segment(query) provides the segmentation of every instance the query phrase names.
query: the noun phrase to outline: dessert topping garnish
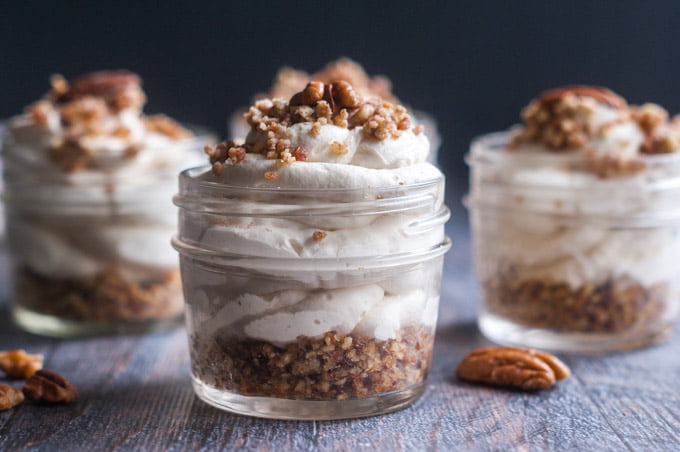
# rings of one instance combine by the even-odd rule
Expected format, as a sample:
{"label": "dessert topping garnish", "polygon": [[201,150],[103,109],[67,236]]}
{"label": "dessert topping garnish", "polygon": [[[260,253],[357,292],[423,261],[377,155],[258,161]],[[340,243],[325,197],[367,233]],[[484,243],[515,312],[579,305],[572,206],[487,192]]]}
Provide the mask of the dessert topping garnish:
{"label": "dessert topping garnish", "polygon": [[563,151],[583,147],[598,130],[601,125],[597,125],[590,119],[594,116],[598,103],[620,112],[619,121],[629,118],[626,100],[606,88],[583,86],[570,86],[547,91],[529,104],[522,112],[524,127],[519,133],[513,137],[512,147],[526,141],[539,143],[554,151]]}
{"label": "dessert topping garnish", "polygon": [[464,380],[500,386],[509,386],[527,390],[547,389],[553,385],[556,380],[563,380],[569,377],[570,373],[569,368],[561,361],[553,355],[535,350],[509,347],[490,347],[475,350],[463,358],[456,371],[457,376]]}
{"label": "dessert topping garnish", "polygon": [[[376,98],[365,98],[359,95],[348,81],[338,80],[325,84],[320,81],[310,81],[304,89],[293,95],[289,102],[282,99],[266,99],[256,102],[245,116],[251,127],[251,132],[244,144],[229,141],[213,146],[205,147],[215,174],[220,175],[223,165],[235,165],[244,160],[246,153],[257,153],[265,155],[267,159],[276,160],[279,166],[307,160],[307,154],[304,149],[291,143],[288,128],[299,123],[312,122],[309,134],[318,137],[322,126],[330,124],[346,129],[362,128],[361,132],[365,137],[381,141],[390,138],[396,139],[405,131],[410,128],[410,116],[405,107]],[[329,145],[334,153],[341,154],[347,152],[332,141]],[[417,126],[414,131],[417,135],[423,131],[422,126]]]}
{"label": "dessert topping garnish", "polygon": [[122,70],[89,73],[75,78],[69,82],[60,75],[53,75],[50,80],[52,88],[41,100],[28,107],[27,113],[34,123],[43,127],[57,127],[58,133],[52,141],[48,154],[49,159],[63,170],[69,172],[96,167],[96,149],[88,149],[84,139],[103,136],[123,140],[130,148],[121,154],[126,158],[130,158],[137,154],[136,144],[129,128],[122,124],[118,116],[124,109],[138,114],[147,131],[164,135],[172,139],[182,139],[192,136],[190,132],[168,117],[161,115],[146,117],[140,113],[147,99],[141,87],[141,78],[134,73]]}

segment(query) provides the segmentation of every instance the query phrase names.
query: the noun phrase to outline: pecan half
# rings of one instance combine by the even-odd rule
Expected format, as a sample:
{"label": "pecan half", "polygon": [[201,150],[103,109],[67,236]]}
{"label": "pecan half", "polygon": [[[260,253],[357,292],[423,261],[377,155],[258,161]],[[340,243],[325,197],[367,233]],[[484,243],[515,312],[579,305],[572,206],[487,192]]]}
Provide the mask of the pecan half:
{"label": "pecan half", "polygon": [[627,104],[626,100],[617,94],[607,88],[595,86],[575,85],[557,88],[544,92],[540,95],[539,100],[544,103],[550,103],[558,101],[570,94],[581,97],[590,97],[603,104],[620,109],[626,108]]}
{"label": "pecan half", "polygon": [[337,80],[325,86],[323,99],[327,101],[331,107],[332,111],[336,114],[340,109],[347,108],[357,108],[361,103],[361,97],[357,94],[349,83],[343,80]]}
{"label": "pecan half", "polygon": [[106,95],[123,87],[130,85],[141,85],[141,80],[139,76],[126,70],[116,70],[114,71],[104,71],[88,73],[71,80],[67,96],[78,97],[86,95],[99,96]]}
{"label": "pecan half", "polygon": [[323,83],[319,81],[311,81],[306,86],[303,91],[296,93],[290,100],[289,104],[291,107],[296,106],[314,106],[319,101],[323,99],[325,87]]}
{"label": "pecan half", "polygon": [[565,380],[570,374],[568,367],[553,355],[535,350],[509,347],[491,347],[475,350],[463,358],[456,371],[457,376],[464,380],[502,386],[511,386],[526,390],[546,389],[552,386],[556,380]]}
{"label": "pecan half", "polygon": [[30,377],[38,370],[42,368],[43,359],[43,355],[29,355],[23,350],[0,351],[0,368],[9,378],[18,379],[25,379]]}
{"label": "pecan half", "polygon": [[77,396],[77,392],[74,386],[65,378],[56,372],[44,369],[38,371],[26,381],[22,389],[25,396],[30,399],[54,403],[69,403],[74,401]]}
{"label": "pecan half", "polygon": [[0,383],[0,411],[7,410],[19,404],[24,400],[24,394],[20,391],[8,385]]}

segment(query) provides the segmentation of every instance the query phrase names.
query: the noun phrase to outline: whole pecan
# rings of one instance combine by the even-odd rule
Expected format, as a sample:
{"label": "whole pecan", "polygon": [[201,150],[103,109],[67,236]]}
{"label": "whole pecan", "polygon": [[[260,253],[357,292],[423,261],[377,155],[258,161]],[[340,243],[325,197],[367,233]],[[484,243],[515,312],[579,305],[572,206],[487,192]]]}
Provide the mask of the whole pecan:
{"label": "whole pecan", "polygon": [[590,97],[603,104],[619,109],[626,108],[627,104],[626,100],[612,91],[604,87],[580,85],[574,85],[572,86],[566,86],[557,88],[544,92],[540,95],[539,100],[544,103],[550,103],[558,101],[568,95],[573,95],[581,97]]}
{"label": "whole pecan", "polygon": [[290,107],[303,105],[308,106],[314,106],[319,101],[323,99],[325,87],[323,83],[319,81],[311,81],[306,86],[304,90],[297,93],[291,98],[289,103]]}
{"label": "whole pecan", "polygon": [[77,392],[74,386],[65,378],[56,372],[43,369],[38,371],[26,381],[22,389],[25,396],[29,399],[56,403],[62,402],[67,403],[73,402],[77,396]]}
{"label": "whole pecan", "polygon": [[556,380],[566,379],[570,374],[568,367],[553,355],[535,350],[509,347],[491,347],[475,350],[463,358],[456,371],[457,376],[464,380],[502,386],[511,386],[526,390],[546,389],[552,386]]}
{"label": "whole pecan", "polygon": [[304,106],[314,106],[322,100],[326,101],[334,114],[338,113],[341,109],[352,109],[358,107],[361,103],[361,98],[349,83],[343,80],[339,80],[325,85],[319,81],[313,81],[308,83],[304,90],[297,93],[291,98],[289,104],[291,107]]}
{"label": "whole pecan", "polygon": [[357,108],[361,103],[361,99],[360,97],[349,83],[343,80],[338,80],[324,86],[325,87],[323,99],[327,101],[331,107],[332,111],[336,114],[340,109],[347,108]]}
{"label": "whole pecan", "polygon": [[0,411],[7,410],[21,403],[24,399],[24,394],[20,391],[8,385],[0,383]]}
{"label": "whole pecan", "polygon": [[141,85],[141,80],[139,76],[127,70],[116,70],[112,71],[102,71],[85,74],[70,81],[69,87],[66,96],[78,97],[86,95],[99,96],[105,95],[128,85]]}
{"label": "whole pecan", "polygon": [[9,351],[4,351],[0,352],[0,368],[9,378],[18,379],[25,379],[30,377],[38,370],[42,368],[43,359],[43,355],[29,355],[23,350],[13,350]]}

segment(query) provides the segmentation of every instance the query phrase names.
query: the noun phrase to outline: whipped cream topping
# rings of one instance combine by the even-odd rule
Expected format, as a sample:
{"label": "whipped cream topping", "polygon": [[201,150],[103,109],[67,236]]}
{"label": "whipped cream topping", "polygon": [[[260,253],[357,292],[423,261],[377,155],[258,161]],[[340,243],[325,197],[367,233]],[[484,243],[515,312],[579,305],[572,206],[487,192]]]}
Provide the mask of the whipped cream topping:
{"label": "whipped cream topping", "polygon": [[[237,191],[220,193],[216,198],[223,214],[202,220],[187,217],[180,224],[180,240],[199,248],[233,255],[265,257],[286,260],[277,267],[275,259],[266,268],[248,267],[249,278],[213,273],[187,259],[182,267],[189,307],[189,325],[213,335],[221,331],[283,346],[301,336],[317,337],[328,331],[368,335],[381,339],[395,338],[400,328],[417,323],[432,327],[436,321],[441,260],[425,263],[407,272],[394,274],[394,269],[368,271],[353,264],[344,265],[340,259],[362,257],[364,265],[374,258],[429,249],[445,242],[443,225],[449,214],[443,206],[443,174],[427,160],[429,148],[427,136],[407,126],[399,109],[394,109],[395,120],[384,125],[351,122],[363,104],[343,105],[341,96],[334,100],[337,110],[331,110],[320,95],[298,110],[280,102],[265,101],[257,112],[245,145],[229,142],[220,147],[207,149],[213,168],[193,176],[197,182],[221,185]],[[379,202],[383,195],[404,200],[416,186],[428,185],[427,192],[417,208],[377,209],[361,213],[353,202]],[[278,190],[316,191],[314,198],[285,199],[277,194]],[[338,268],[309,268],[315,258],[338,263]],[[270,193],[251,197],[237,189],[271,189]],[[329,108],[324,121],[314,112]],[[419,230],[413,228],[432,219],[432,224]],[[308,120],[295,120],[296,115],[308,115]],[[371,112],[384,107],[371,103]],[[326,211],[314,212],[321,205]]]}

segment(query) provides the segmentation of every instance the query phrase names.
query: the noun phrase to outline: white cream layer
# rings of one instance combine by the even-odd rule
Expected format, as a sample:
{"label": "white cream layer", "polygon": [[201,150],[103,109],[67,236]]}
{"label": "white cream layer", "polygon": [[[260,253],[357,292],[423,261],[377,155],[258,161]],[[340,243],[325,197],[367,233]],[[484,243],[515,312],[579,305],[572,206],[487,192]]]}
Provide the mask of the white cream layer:
{"label": "white cream layer", "polygon": [[[176,180],[170,175],[154,180],[161,171],[174,175],[182,169],[202,163],[202,154],[191,141],[177,141],[160,134],[147,132],[138,114],[125,110],[117,120],[132,131],[132,141],[140,150],[134,158],[123,158],[123,151],[131,144],[118,138],[107,136],[85,138],[82,143],[94,149],[97,164],[101,169],[67,173],[56,167],[48,158],[48,148],[62,133],[58,120],[49,119],[47,128],[37,125],[27,116],[15,117],[8,125],[2,149],[6,173],[6,183],[12,196],[11,201],[20,211],[31,210],[31,215],[20,214],[10,219],[8,226],[13,254],[17,260],[42,275],[60,278],[86,278],[114,265],[135,269],[130,275],[132,279],[142,278],[152,271],[177,268],[177,257],[169,242],[176,229],[176,210],[170,201],[176,190]],[[15,189],[30,183],[34,190]],[[39,190],[45,191],[45,198],[37,194]],[[120,224],[121,218],[125,219],[126,224]]]}
{"label": "white cream layer", "polygon": [[[407,325],[433,326],[436,321],[438,296],[432,289],[439,277],[439,272],[421,271],[392,277],[387,270],[380,283],[362,281],[364,271],[300,271],[295,282],[253,276],[251,280],[211,274],[200,267],[187,263],[183,268],[184,281],[188,281],[189,325],[211,334],[219,330],[283,346],[300,336],[317,337],[328,331],[368,335],[383,340],[396,337],[398,330]],[[375,199],[370,189],[387,187],[407,193],[409,185],[442,177],[441,172],[426,161],[429,146],[425,136],[406,132],[399,138],[380,141],[363,137],[360,129],[349,130],[330,125],[322,126],[320,135],[315,137],[308,132],[312,124],[296,124],[288,130],[292,146],[303,146],[308,160],[276,168],[275,162],[255,154],[248,154],[246,160],[236,165],[225,167],[219,177],[207,171],[200,180],[242,187],[318,190],[317,203],[332,202],[335,195],[333,189],[356,189],[353,201]],[[283,218],[228,217],[235,210],[225,206],[226,221],[183,224],[182,237],[209,249],[226,249],[237,254],[293,259],[282,272],[295,271],[294,259],[374,256],[424,249],[444,241],[444,225],[422,234],[409,234],[408,227],[423,213],[403,212],[385,213],[377,215],[321,216],[314,215]],[[267,212],[264,202],[237,200],[239,212]],[[313,232],[322,230],[327,234],[320,242],[313,239]],[[330,143],[340,143],[345,153],[335,153]],[[267,171],[276,171],[277,176],[273,181],[264,177]],[[434,186],[433,197],[443,196],[440,186]]]}
{"label": "white cream layer", "polygon": [[[642,229],[607,227],[615,220],[633,222],[636,218],[656,224],[663,223],[663,215],[678,210],[678,195],[672,190],[648,190],[653,186],[680,182],[679,165],[654,165],[635,175],[603,178],[570,165],[579,159],[563,154],[551,153],[536,146],[526,146],[512,151],[497,150],[499,159],[492,165],[481,163],[474,168],[471,202],[482,210],[475,214],[477,232],[489,242],[478,246],[487,253],[479,256],[479,260],[513,268],[523,278],[545,278],[568,283],[573,289],[589,283],[599,284],[608,280],[627,277],[648,286],[672,280],[677,274],[677,261],[680,254],[680,235],[675,227],[667,226]],[[497,206],[502,207],[493,213],[482,206]],[[619,149],[610,142],[600,148]]]}

